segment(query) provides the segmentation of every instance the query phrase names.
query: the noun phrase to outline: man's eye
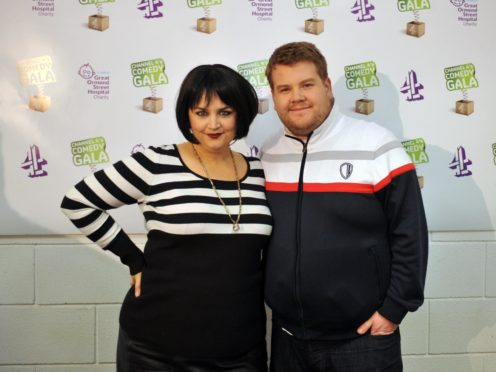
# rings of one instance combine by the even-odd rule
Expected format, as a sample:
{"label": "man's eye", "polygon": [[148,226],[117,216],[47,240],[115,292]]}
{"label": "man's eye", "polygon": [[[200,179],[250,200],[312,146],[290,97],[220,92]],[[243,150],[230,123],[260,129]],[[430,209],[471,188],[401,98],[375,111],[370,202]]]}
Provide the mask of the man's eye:
{"label": "man's eye", "polygon": [[313,87],[314,84],[312,83],[307,83],[302,86],[305,88],[309,88]]}

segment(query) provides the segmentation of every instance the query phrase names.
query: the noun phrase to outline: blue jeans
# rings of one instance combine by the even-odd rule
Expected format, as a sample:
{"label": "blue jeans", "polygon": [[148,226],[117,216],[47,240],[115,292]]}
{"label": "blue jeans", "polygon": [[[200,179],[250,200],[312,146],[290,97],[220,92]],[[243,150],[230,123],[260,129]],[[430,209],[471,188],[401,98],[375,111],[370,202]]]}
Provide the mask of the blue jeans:
{"label": "blue jeans", "polygon": [[270,367],[270,372],[393,372],[403,372],[401,354],[400,334],[398,329],[392,335],[384,336],[373,336],[369,333],[349,340],[315,341],[305,341],[297,339],[284,331],[274,321],[272,332]]}

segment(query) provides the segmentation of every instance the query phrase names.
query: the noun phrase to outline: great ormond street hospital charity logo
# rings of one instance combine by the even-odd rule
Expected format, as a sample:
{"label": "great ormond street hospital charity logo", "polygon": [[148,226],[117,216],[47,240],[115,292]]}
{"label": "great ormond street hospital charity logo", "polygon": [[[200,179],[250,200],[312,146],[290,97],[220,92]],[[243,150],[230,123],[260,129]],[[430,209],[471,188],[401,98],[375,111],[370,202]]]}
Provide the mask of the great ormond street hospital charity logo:
{"label": "great ormond street hospital charity logo", "polygon": [[82,65],[78,71],[78,75],[82,77],[85,81],[88,88],[87,93],[95,99],[101,99],[108,100],[110,91],[110,77],[108,72],[102,72],[96,73],[90,64],[86,63],[87,64]]}
{"label": "great ormond street hospital charity logo", "polygon": [[478,18],[478,0],[450,0],[451,4],[456,8],[456,13],[458,21],[462,23],[465,26],[477,26]]}
{"label": "great ormond street hospital charity logo", "polygon": [[273,11],[273,0],[249,0],[251,8],[251,13],[252,17],[256,17],[257,21],[272,21]]}

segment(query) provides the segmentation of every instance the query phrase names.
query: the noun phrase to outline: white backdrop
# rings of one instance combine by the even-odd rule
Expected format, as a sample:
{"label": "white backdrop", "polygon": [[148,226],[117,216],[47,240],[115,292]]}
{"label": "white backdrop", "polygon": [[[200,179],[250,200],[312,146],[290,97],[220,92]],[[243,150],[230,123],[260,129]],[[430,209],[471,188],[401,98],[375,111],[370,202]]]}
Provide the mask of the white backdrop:
{"label": "white backdrop", "polygon": [[[496,12],[496,2],[491,0],[404,0],[403,7],[430,5],[430,9],[403,12],[397,1],[389,0],[188,0],[118,0],[97,6],[74,0],[3,0],[0,30],[0,235],[76,233],[75,229],[58,210],[64,192],[87,174],[129,155],[136,148],[183,141],[174,119],[174,105],[180,83],[187,72],[197,64],[222,63],[234,68],[267,59],[275,47],[290,41],[306,40],[315,43],[327,58],[339,110],[346,114],[377,122],[393,131],[402,140],[424,139],[428,162],[417,165],[418,173],[425,178],[423,192],[430,230],[494,230],[496,223],[496,156],[493,152],[496,134],[491,90],[496,84],[492,63],[495,59],[493,16]],[[354,112],[355,100],[364,98],[364,91],[347,89],[345,67],[369,61],[375,62],[379,86],[368,89],[366,96],[375,102],[375,111],[367,116]],[[238,149],[247,152],[281,127],[269,99],[268,111],[257,116],[245,144],[238,144]],[[136,87],[130,64],[159,59],[164,61],[166,80],[157,78],[161,85]],[[473,63],[478,86],[464,92],[447,90],[444,68]],[[93,138],[97,148],[104,149],[87,165],[75,165],[70,144]],[[113,212],[128,232],[143,232],[143,221],[135,205]],[[109,17],[109,29],[99,31],[88,28],[88,17],[98,13]],[[42,94],[52,101],[45,112],[28,108],[29,97]],[[156,113],[143,111],[143,97],[155,96],[163,99],[163,109]],[[197,32],[197,19],[207,15],[216,20],[216,31],[209,33]],[[406,35],[406,23],[415,20],[425,22],[425,34],[420,37]],[[305,32],[305,19],[320,18],[325,29],[318,35]],[[474,112],[467,116],[455,112],[455,102],[463,99],[473,100]],[[259,78],[257,90],[261,97],[269,97],[269,90]],[[416,81],[420,89],[400,92],[406,81]],[[207,9],[187,5],[215,4]],[[47,84],[24,85],[47,79]],[[322,7],[298,9],[311,4]]]}

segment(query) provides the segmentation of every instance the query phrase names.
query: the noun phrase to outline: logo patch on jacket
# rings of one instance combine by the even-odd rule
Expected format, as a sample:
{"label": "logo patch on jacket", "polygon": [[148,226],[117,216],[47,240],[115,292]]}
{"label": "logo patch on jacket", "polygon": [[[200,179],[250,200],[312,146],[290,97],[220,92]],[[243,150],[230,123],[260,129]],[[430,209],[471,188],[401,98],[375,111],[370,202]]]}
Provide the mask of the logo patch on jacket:
{"label": "logo patch on jacket", "polygon": [[353,165],[350,163],[346,162],[340,165],[340,173],[341,175],[345,180],[349,178],[351,175],[353,171]]}

